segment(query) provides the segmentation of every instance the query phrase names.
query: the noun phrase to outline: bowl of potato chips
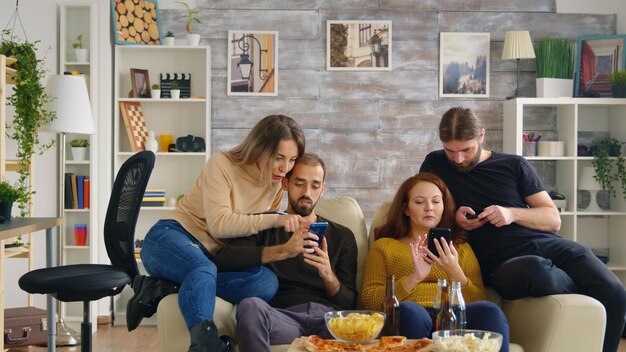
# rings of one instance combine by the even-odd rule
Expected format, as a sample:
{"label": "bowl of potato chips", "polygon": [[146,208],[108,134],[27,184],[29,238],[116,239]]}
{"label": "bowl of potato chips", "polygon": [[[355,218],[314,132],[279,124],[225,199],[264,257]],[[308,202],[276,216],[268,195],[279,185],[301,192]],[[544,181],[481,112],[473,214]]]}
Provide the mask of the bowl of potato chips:
{"label": "bowl of potato chips", "polygon": [[343,311],[333,311],[325,313],[325,319],[326,325],[331,334],[338,340],[353,343],[363,343],[368,342],[378,337],[383,327],[385,319],[385,314],[381,312],[362,310],[347,310]]}

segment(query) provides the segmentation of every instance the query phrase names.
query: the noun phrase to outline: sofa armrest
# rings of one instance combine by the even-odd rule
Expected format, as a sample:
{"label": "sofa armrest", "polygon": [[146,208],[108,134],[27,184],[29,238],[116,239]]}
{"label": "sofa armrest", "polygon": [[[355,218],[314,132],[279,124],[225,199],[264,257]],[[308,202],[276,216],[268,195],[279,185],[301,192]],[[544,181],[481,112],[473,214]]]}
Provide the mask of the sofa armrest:
{"label": "sofa armrest", "polygon": [[525,352],[593,351],[602,351],[606,320],[604,307],[596,300],[587,296],[576,294],[563,294],[534,298],[530,297],[509,301],[503,301],[502,308],[509,322],[510,330],[510,341],[523,346]]}

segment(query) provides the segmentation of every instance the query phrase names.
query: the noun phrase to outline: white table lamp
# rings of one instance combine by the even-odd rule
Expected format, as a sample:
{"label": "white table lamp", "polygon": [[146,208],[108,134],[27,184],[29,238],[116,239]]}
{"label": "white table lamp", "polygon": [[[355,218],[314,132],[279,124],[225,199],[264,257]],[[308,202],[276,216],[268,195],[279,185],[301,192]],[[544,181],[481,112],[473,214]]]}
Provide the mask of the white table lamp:
{"label": "white table lamp", "polygon": [[595,171],[594,167],[583,167],[580,176],[578,186],[578,190],[588,190],[590,193],[590,202],[588,207],[583,210],[591,212],[601,212],[604,210],[598,206],[597,201],[597,192],[602,190],[602,186],[595,180]]}
{"label": "white table lamp", "polygon": [[507,31],[506,34],[501,59],[504,60],[510,60],[515,59],[517,62],[517,70],[516,89],[514,95],[506,98],[508,99],[520,97],[519,88],[519,67],[520,59],[524,59],[535,58],[535,55],[532,42],[530,36],[529,31]]}

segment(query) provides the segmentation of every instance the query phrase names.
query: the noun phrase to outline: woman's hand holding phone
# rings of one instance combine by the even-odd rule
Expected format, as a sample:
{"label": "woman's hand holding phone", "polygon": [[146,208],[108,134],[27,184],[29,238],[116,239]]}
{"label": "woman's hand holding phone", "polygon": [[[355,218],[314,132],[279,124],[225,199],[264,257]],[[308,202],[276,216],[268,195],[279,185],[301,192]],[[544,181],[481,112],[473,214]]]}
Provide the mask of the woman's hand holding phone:
{"label": "woman's hand holding phone", "polygon": [[[436,239],[437,233],[436,229],[432,229],[429,233],[429,244],[430,242],[431,232],[433,235],[433,243],[436,250],[437,255],[429,249],[429,257],[433,262],[436,265],[442,269],[446,273],[450,280],[458,281],[464,284],[468,281],[458,261],[458,253],[451,241],[451,232],[449,237],[441,236]],[[440,235],[443,232],[439,232]]]}

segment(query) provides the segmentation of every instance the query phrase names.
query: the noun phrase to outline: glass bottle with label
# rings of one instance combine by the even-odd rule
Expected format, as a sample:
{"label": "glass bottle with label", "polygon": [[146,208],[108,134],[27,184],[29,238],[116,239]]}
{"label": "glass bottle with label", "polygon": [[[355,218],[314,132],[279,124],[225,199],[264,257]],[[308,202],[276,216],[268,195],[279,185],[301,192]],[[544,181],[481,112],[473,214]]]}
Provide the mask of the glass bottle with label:
{"label": "glass bottle with label", "polygon": [[466,317],[465,303],[462,295],[461,286],[460,282],[453,281],[451,285],[451,289],[450,304],[451,308],[455,315],[457,319],[457,329],[466,329],[467,322]]}
{"label": "glass bottle with label", "polygon": [[440,307],[436,315],[435,324],[435,331],[446,330],[452,330],[457,328],[457,319],[450,305],[450,293],[446,282],[444,281],[442,286],[441,299]]}
{"label": "glass bottle with label", "polygon": [[383,304],[382,310],[386,315],[385,321],[382,332],[382,336],[395,336],[399,335],[399,302],[395,294],[395,280],[394,275],[387,275],[386,280],[386,292]]}

